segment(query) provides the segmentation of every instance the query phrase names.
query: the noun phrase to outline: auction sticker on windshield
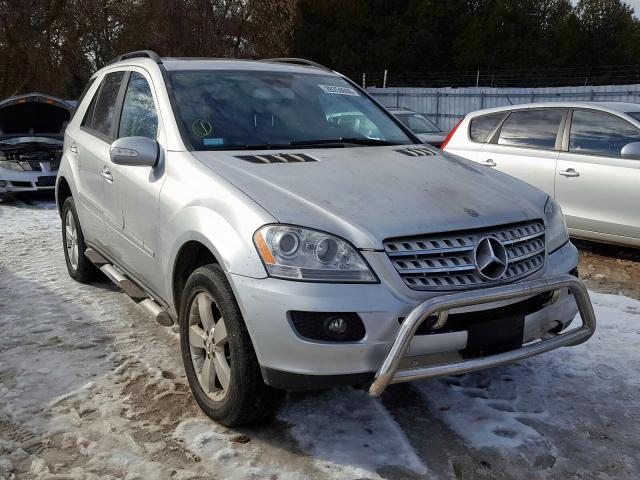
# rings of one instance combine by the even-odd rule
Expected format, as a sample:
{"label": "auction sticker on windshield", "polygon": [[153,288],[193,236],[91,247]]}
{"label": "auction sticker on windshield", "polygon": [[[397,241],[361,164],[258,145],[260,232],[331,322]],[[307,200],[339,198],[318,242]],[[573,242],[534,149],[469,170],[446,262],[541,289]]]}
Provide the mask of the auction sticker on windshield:
{"label": "auction sticker on windshield", "polygon": [[322,85],[318,86],[326,93],[342,95],[360,96],[353,88],[340,86]]}

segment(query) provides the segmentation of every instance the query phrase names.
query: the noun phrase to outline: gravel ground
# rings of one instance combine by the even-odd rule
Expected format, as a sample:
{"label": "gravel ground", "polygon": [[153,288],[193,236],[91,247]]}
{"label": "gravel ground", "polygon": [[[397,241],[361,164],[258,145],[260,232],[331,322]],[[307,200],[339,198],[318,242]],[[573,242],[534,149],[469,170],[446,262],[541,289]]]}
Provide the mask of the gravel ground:
{"label": "gravel ground", "polygon": [[640,300],[640,249],[635,249],[583,241],[574,241],[581,253],[579,269],[581,276],[589,288],[596,291],[605,293],[620,294]]}
{"label": "gravel ground", "polygon": [[585,345],[562,349],[507,367],[427,382],[392,386],[379,401],[370,399],[363,390],[348,388],[289,396],[275,422],[265,426],[230,430],[216,425],[199,412],[190,395],[181,366],[176,330],[156,326],[147,315],[107,281],[85,286],[74,282],[67,275],[61,248],[60,222],[51,199],[28,197],[0,204],[0,472],[0,479],[214,478],[219,479],[379,479],[457,478],[466,479],[572,478],[579,479],[639,478],[640,474],[640,354],[640,315],[638,254],[622,249],[584,244],[580,268],[592,291],[592,297],[600,324],[597,334]]}

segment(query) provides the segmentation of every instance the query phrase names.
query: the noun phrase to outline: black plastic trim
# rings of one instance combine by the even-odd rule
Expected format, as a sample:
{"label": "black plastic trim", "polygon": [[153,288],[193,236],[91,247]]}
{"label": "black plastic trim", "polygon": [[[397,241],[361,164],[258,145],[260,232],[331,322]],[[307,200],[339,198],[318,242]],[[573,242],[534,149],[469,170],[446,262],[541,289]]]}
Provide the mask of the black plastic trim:
{"label": "black plastic trim", "polygon": [[[363,321],[357,313],[353,312],[320,312],[298,311],[289,311],[288,315],[291,326],[295,333],[302,339],[316,343],[342,344],[347,343],[356,343],[362,340],[366,334],[366,330]],[[337,317],[341,317],[347,319],[349,327],[343,334],[327,334],[325,330],[325,324],[330,320]]]}
{"label": "black plastic trim", "polygon": [[373,380],[374,372],[368,372],[352,374],[336,375],[310,375],[294,373],[265,367],[261,367],[264,382],[268,385],[274,388],[291,392],[313,390],[328,389],[340,386],[358,385],[370,383]]}

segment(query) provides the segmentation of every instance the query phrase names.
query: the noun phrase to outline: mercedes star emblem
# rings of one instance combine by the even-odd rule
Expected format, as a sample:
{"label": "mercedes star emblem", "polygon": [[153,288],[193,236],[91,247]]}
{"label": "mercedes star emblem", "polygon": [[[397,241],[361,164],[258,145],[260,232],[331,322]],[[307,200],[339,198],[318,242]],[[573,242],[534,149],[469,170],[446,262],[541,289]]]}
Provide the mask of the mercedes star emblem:
{"label": "mercedes star emblem", "polygon": [[497,280],[501,278],[507,270],[508,264],[507,251],[504,245],[495,237],[483,237],[477,242],[474,253],[476,267],[481,276],[488,280]]}

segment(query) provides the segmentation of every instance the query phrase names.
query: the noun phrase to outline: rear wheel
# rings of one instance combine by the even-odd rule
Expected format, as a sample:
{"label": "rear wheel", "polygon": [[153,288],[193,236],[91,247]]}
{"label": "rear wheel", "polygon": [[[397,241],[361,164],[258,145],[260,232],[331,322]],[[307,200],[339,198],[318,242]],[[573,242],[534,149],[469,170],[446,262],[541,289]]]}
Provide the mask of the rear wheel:
{"label": "rear wheel", "polygon": [[86,248],[84,241],[84,237],[82,232],[72,197],[68,197],[63,204],[62,213],[62,235],[65,259],[69,275],[78,282],[87,282],[96,278],[98,270],[84,255]]}
{"label": "rear wheel", "polygon": [[204,413],[214,420],[226,426],[235,426],[268,418],[275,412],[285,393],[271,388],[264,383],[250,337],[230,286],[224,273],[218,265],[209,265],[196,269],[187,281],[183,293],[180,312],[180,331],[182,355],[186,373],[194,398]]}

